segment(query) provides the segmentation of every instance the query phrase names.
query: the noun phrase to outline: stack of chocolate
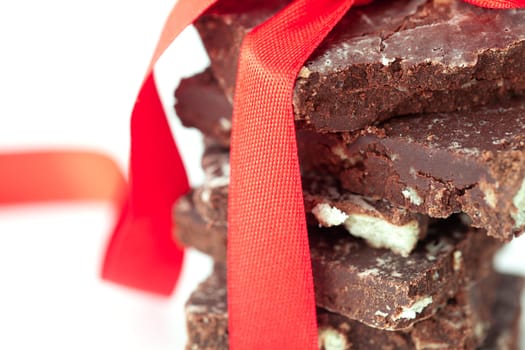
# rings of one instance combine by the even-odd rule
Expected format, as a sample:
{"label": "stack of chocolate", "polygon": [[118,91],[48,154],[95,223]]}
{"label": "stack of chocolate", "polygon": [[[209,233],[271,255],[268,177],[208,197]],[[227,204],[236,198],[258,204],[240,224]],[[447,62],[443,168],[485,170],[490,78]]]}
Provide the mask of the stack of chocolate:
{"label": "stack of chocolate", "polygon": [[[326,350],[369,349],[517,349],[522,278],[494,272],[491,259],[502,245],[525,229],[525,10],[485,10],[457,0],[384,1],[351,10],[303,66],[297,77],[292,100],[296,126],[318,314],[319,348]],[[247,33],[289,3],[283,0],[242,2],[222,0],[195,23],[211,60],[211,69],[181,82],[176,92],[176,111],[184,125],[200,129],[205,136],[206,149],[202,162],[207,181],[175,204],[176,240],[211,255],[217,264],[212,276],[198,287],[187,302],[188,349],[228,349],[225,272],[229,170],[229,147],[232,105],[240,44]]]}

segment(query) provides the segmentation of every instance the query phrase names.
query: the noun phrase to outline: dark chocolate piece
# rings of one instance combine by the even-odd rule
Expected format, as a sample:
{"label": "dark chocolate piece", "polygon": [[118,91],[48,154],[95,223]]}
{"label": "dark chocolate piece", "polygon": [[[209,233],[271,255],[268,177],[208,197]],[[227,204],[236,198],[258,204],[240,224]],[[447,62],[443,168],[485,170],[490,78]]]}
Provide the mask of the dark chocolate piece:
{"label": "dark chocolate piece", "polygon": [[[353,194],[344,193],[337,182],[329,177],[310,174],[303,176],[303,188],[305,208],[310,225],[318,225],[328,227],[343,225],[353,236],[364,238],[372,247],[390,249],[394,252],[406,257],[415,247],[418,240],[424,237],[428,224],[428,217],[420,214],[414,214],[402,208],[394,206],[383,200],[376,200]],[[228,186],[229,182],[229,150],[218,146],[208,146],[205,151],[202,162],[206,177],[203,186],[194,190],[193,199],[197,209],[206,221],[225,225],[227,218]]]}
{"label": "dark chocolate piece", "polygon": [[225,146],[229,146],[230,140],[231,125],[232,105],[225,97],[223,92],[218,85],[210,70],[210,68],[205,71],[190,78],[182,79],[175,93],[176,102],[175,107],[176,113],[184,126],[189,127],[194,127],[200,130],[207,136]]}
{"label": "dark chocolate piece", "polygon": [[[471,288],[466,288],[455,298],[450,299],[447,304],[431,318],[415,324],[412,329],[405,331],[384,331],[369,327],[360,323],[322,309],[318,307],[319,346],[320,350],[328,350],[389,349],[393,350],[414,349],[418,350],[429,349],[476,349],[481,343],[481,349],[505,349],[498,345],[517,339],[516,322],[520,313],[520,298],[523,282],[520,277],[495,274]],[[225,271],[223,267],[218,266],[212,275],[193,292],[186,305],[188,337],[187,350],[211,350],[228,349],[228,321]]]}
{"label": "dark chocolate piece", "polygon": [[[479,230],[469,229],[453,219],[429,227],[427,238],[419,243],[415,250],[406,259],[385,249],[376,249],[336,228],[329,229],[309,228],[310,247],[317,305],[319,306],[376,328],[395,330],[409,328],[413,323],[432,316],[448,299],[456,295],[460,287],[484,276],[491,268],[492,257],[501,244]],[[178,240],[212,255],[218,261],[225,262],[227,229],[225,225],[207,225],[203,219],[192,221],[197,213],[193,205],[191,196],[185,196],[178,203],[175,210],[176,236]],[[211,243],[204,244],[208,236],[207,242],[214,242],[222,246],[214,246],[209,250]],[[359,301],[366,301],[365,306]]]}
{"label": "dark chocolate piece", "polygon": [[229,150],[216,145],[208,145],[205,148],[201,163],[205,174],[205,180],[202,186],[194,189],[193,197],[197,209],[206,221],[212,223],[221,223],[227,221],[228,194],[228,190],[230,175]]}
{"label": "dark chocolate piece", "polygon": [[[506,102],[511,95],[525,95],[525,9],[497,11],[472,6],[461,1],[425,0],[405,1],[375,1],[369,6],[352,8],[309,59],[299,73],[294,90],[293,103],[296,119],[318,131],[353,131],[398,115],[465,110],[478,106]],[[265,9],[247,6],[244,11],[221,8],[222,2],[212,11],[201,17],[195,23],[210,57],[213,72],[232,102],[240,43],[245,35],[254,27],[268,18],[287,2],[275,1],[268,4],[264,0]],[[225,0],[225,8],[232,1]]]}
{"label": "dark chocolate piece", "polygon": [[190,191],[188,194],[180,199],[174,209],[175,227],[174,233],[177,241],[186,246],[190,246],[213,257],[217,261],[226,261],[226,249],[227,239],[226,235],[227,229],[225,225],[220,223],[213,223],[207,222],[195,208],[193,201],[193,191]]}
{"label": "dark chocolate piece", "polygon": [[194,25],[198,31],[204,45],[211,60],[211,68],[220,85],[227,93],[229,101],[233,102],[233,95],[237,70],[237,62],[242,41],[246,34],[253,28],[269,18],[291,1],[289,0],[272,0],[260,1],[254,0],[240,2],[236,0],[222,0],[217,3],[208,11],[195,21]]}
{"label": "dark chocolate piece", "polygon": [[226,275],[224,267],[217,265],[211,275],[204,282],[203,281],[191,295],[185,306],[188,339],[186,350],[228,350],[228,325],[227,302]]}
{"label": "dark chocolate piece", "polygon": [[476,112],[467,112],[395,118],[377,128],[371,127],[357,133],[319,134],[302,130],[298,131],[298,144],[302,168],[326,173],[340,180],[342,188],[374,198],[383,198],[410,211],[423,213],[433,217],[446,217],[455,212],[463,211],[471,217],[473,226],[486,229],[489,235],[508,240],[525,229],[525,99],[504,107],[483,109]]}

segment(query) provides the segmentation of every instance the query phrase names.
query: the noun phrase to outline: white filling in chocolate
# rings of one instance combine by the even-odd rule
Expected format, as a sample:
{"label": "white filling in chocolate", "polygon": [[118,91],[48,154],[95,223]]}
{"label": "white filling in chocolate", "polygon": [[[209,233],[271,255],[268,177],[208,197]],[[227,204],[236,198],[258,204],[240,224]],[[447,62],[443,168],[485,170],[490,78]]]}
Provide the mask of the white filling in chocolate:
{"label": "white filling in chocolate", "polygon": [[386,317],[388,316],[388,313],[384,312],[380,311],[382,310],[377,310],[374,314],[374,315],[385,318]]}
{"label": "white filling in chocolate", "polygon": [[462,265],[462,252],[460,251],[454,251],[453,256],[453,268],[456,272],[460,270]]}
{"label": "white filling in chocolate", "polygon": [[375,268],[372,268],[365,270],[359,273],[358,274],[358,275],[360,278],[364,278],[370,276],[378,276],[380,272],[379,269]]}
{"label": "white filling in chocolate", "polygon": [[203,189],[200,195],[201,199],[203,203],[209,203],[211,196],[211,190],[208,188],[204,188],[206,189]]}
{"label": "white filling in chocolate", "polygon": [[493,188],[491,187],[489,187],[485,189],[481,189],[484,194],[484,199],[487,204],[492,208],[495,209],[497,204],[497,198]]}
{"label": "white filling in chocolate", "polygon": [[412,319],[416,318],[416,315],[422,312],[426,307],[432,303],[432,296],[428,296],[417,301],[415,303],[408,307],[402,307],[402,311],[396,316],[393,317],[394,321],[402,318],[405,319]]}
{"label": "white filling in chocolate", "polygon": [[326,227],[337,226],[342,224],[348,219],[348,215],[337,208],[325,203],[320,203],[315,206],[312,210],[312,212],[315,216],[321,225]]}
{"label": "white filling in chocolate", "polygon": [[517,211],[511,211],[511,215],[515,223],[514,227],[518,229],[525,225],[525,178],[522,183],[520,188],[514,197],[512,202]]}
{"label": "white filling in chocolate", "polygon": [[414,188],[410,187],[405,188],[407,189],[402,190],[402,195],[412,203],[412,204],[416,205],[420,205],[423,201],[422,199]]}
{"label": "white filling in chocolate", "polygon": [[420,230],[418,222],[414,220],[402,226],[394,225],[382,219],[375,217],[359,214],[350,214],[344,225],[349,232],[353,235],[364,239],[372,246],[376,248],[387,248],[405,257],[413,250],[417,243]]}
{"label": "white filling in chocolate", "polygon": [[225,131],[230,131],[232,126],[232,124],[230,120],[224,117],[221,117],[219,120],[219,124],[222,130]]}
{"label": "white filling in chocolate", "polygon": [[332,328],[321,328],[318,333],[318,346],[320,350],[345,350],[349,349],[349,345],[346,340],[345,336],[338,331]]}
{"label": "white filling in chocolate", "polygon": [[343,147],[339,145],[332,147],[332,152],[333,154],[338,156],[341,160],[347,160],[349,159]]}
{"label": "white filling in chocolate", "polygon": [[388,66],[395,61],[395,58],[387,58],[386,56],[382,55],[381,59],[381,63],[385,66]]}
{"label": "white filling in chocolate", "polygon": [[363,214],[359,214],[345,213],[337,208],[325,203],[319,203],[311,211],[317,219],[321,226],[327,227],[336,226],[343,224],[348,231],[354,236],[365,239],[370,245],[376,248],[386,248],[405,257],[413,250],[417,243],[420,231],[419,223],[415,220],[411,221],[404,225],[395,225],[381,218]]}

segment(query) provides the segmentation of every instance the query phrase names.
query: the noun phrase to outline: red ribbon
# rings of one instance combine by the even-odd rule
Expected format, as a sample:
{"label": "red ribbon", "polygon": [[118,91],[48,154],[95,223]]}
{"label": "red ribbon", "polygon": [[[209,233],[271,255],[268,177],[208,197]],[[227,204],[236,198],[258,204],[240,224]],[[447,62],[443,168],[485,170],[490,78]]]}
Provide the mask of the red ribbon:
{"label": "red ribbon", "polygon": [[229,189],[227,270],[228,274],[229,337],[231,349],[314,349],[318,347],[315,311],[315,301],[296,142],[292,103],[292,91],[298,72],[308,57],[355,1],[297,0],[278,14],[251,32],[244,41],[241,49],[233,115],[231,147],[231,180]]}
{"label": "red ribbon", "polygon": [[178,35],[216,0],[180,0],[170,14],[162,32],[161,37],[148,68],[131,116],[131,138],[130,183],[128,199],[118,224],[108,246],[102,270],[102,278],[131,287],[166,295],[172,292],[181,271],[184,251],[173,239],[171,213],[175,200],[188,191],[189,186],[184,167],[169,128],[162,104],[157,91],[152,70],[155,63],[165,50]]}
{"label": "red ribbon", "polygon": [[[229,291],[230,343],[232,349],[317,349],[314,297],[297,159],[294,127],[290,101],[297,71],[330,29],[352,4],[352,0],[298,0],[248,35],[242,49],[235,103],[232,140],[232,174],[229,210],[228,287]],[[175,285],[181,268],[183,252],[171,239],[171,208],[175,200],[189,188],[181,160],[171,136],[155,85],[152,70],[156,61],[178,34],[212,4],[214,0],[179,0],[169,16],[138,95],[131,121],[132,136],[129,190],[124,197],[124,181],[115,164],[103,156],[77,152],[64,152],[0,155],[0,174],[0,203],[73,199],[98,199],[111,200],[122,209],[122,214],[107,251],[102,277],[129,286],[168,295]],[[525,0],[466,0],[476,5],[493,8],[510,8],[525,7]],[[38,180],[30,175],[40,174]]]}

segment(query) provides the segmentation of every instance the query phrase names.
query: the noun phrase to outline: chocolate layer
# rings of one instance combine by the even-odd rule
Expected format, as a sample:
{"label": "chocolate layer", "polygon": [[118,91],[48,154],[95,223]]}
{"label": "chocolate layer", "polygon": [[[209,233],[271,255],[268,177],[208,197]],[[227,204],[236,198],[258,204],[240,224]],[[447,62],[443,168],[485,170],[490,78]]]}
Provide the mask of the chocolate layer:
{"label": "chocolate layer", "polygon": [[[387,248],[400,255],[407,256],[414,248],[418,240],[423,238],[426,232],[428,224],[428,217],[420,214],[414,214],[402,208],[395,206],[384,200],[376,200],[362,196],[346,193],[342,191],[337,181],[330,177],[304,173],[302,178],[305,209],[309,224],[329,227],[342,225],[354,236],[363,238],[371,245],[377,248]],[[229,175],[229,150],[216,145],[208,145],[201,160],[206,176],[203,186],[194,190],[193,200],[197,209],[206,221],[210,223],[226,225],[227,216]]]}
{"label": "chocolate layer", "polygon": [[[510,340],[516,341],[517,335],[516,323],[520,313],[520,296],[523,285],[522,278],[504,275],[493,275],[471,288],[466,288],[455,298],[449,299],[446,305],[431,318],[415,324],[410,330],[393,332],[378,330],[320,308],[318,309],[319,349],[324,350],[389,349],[393,350],[410,349],[477,349],[481,344],[481,349],[504,349],[499,345]],[[226,279],[223,267],[216,267],[214,273],[196,289],[186,304],[187,327],[189,336],[187,350],[209,350],[228,349],[228,321],[226,287]]]}
{"label": "chocolate layer", "polygon": [[[504,106],[482,108],[478,110],[441,114],[416,115],[393,119],[377,127],[370,127],[355,133],[342,133],[320,134],[299,128],[297,132],[300,159],[303,170],[328,174],[340,180],[343,188],[349,191],[377,199],[385,199],[392,204],[433,217],[445,217],[462,210],[470,215],[475,226],[487,229],[490,235],[507,240],[525,229],[525,99],[511,101]],[[202,95],[212,94],[215,102],[203,108],[196,99],[181,99],[180,103],[195,106],[195,110],[202,111],[200,124],[207,123],[201,130],[206,134],[213,137],[214,131],[221,128],[219,124],[213,122],[217,111],[228,103],[217,85],[203,89]],[[190,124],[196,125],[197,121],[183,112]],[[223,135],[220,144],[227,144],[227,135]],[[199,89],[195,87],[193,95],[197,95]]]}
{"label": "chocolate layer", "polygon": [[[351,9],[308,60],[299,73],[294,90],[293,103],[296,119],[318,131],[350,131],[360,129],[397,115],[464,110],[487,104],[504,102],[512,95],[524,95],[525,88],[525,10],[494,11],[473,6],[460,1],[411,0],[407,1],[375,1],[369,6]],[[268,18],[284,5],[286,1],[260,2],[265,8],[247,6],[242,10],[232,11],[231,0],[225,0],[195,23],[210,57],[213,72],[232,102],[240,43],[245,35],[254,27]]]}
{"label": "chocolate layer", "polygon": [[508,240],[525,229],[525,99],[503,107],[482,109],[478,111],[395,118],[376,128],[368,128],[358,133],[344,133],[320,135],[309,131],[298,131],[298,144],[302,168],[329,174],[340,180],[344,189],[375,198],[383,198],[410,211],[424,213],[432,217],[446,217],[455,212],[463,211],[471,217],[473,226],[485,228],[489,235]]}
{"label": "chocolate layer", "polygon": [[[396,330],[408,328],[415,322],[430,317],[445,303],[447,299],[456,295],[461,286],[479,279],[490,271],[492,258],[500,244],[479,230],[469,229],[456,220],[451,219],[440,224],[431,226],[426,239],[420,242],[414,251],[406,259],[388,250],[371,248],[362,240],[354,238],[339,229],[321,229],[313,227],[309,228],[310,246],[317,304],[321,307],[376,328]],[[218,261],[225,262],[227,226],[210,225],[198,215],[192,200],[192,196],[186,196],[179,201],[175,209],[176,237],[179,241],[203,251]],[[360,303],[366,299],[366,306]]]}

